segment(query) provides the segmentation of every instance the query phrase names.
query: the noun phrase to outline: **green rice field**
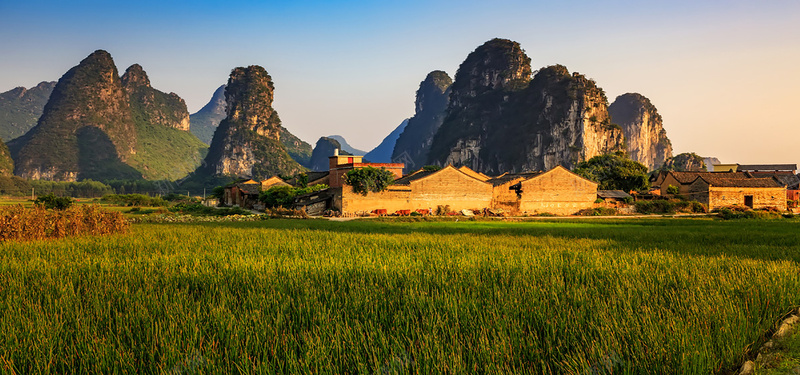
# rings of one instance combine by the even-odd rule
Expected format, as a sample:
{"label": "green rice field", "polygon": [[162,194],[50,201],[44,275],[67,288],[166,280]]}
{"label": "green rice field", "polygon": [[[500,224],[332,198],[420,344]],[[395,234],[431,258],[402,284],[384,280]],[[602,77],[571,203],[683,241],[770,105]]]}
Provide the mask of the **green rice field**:
{"label": "green rice field", "polygon": [[226,223],[135,224],[129,234],[32,242],[0,243],[0,373],[169,373],[287,373],[342,374],[446,373],[691,374],[732,373],[748,358],[789,311],[800,306],[800,220],[725,221],[703,218],[691,219],[543,221],[530,222],[452,221],[437,222],[286,220]]}

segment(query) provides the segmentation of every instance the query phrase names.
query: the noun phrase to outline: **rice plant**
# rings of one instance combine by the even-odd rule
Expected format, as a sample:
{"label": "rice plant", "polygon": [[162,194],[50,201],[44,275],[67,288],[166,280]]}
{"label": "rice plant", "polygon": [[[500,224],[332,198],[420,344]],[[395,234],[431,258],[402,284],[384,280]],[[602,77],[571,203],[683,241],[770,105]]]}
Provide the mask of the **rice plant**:
{"label": "rice plant", "polygon": [[796,221],[677,220],[507,223],[503,222],[330,222],[319,220],[270,220],[251,222],[134,225],[131,234],[0,244],[0,369],[7,373],[456,373],[645,373],[690,374],[725,373],[739,366],[783,315],[800,304],[800,255]]}

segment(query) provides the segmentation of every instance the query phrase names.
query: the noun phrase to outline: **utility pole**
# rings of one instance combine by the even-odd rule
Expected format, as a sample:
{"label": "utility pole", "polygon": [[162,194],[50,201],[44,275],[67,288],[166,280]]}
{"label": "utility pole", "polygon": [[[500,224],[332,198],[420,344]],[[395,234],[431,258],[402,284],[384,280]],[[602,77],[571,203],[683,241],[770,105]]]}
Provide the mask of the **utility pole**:
{"label": "utility pole", "polygon": [[35,188],[32,187],[31,197],[31,201],[32,200],[36,199],[34,197],[34,192]]}

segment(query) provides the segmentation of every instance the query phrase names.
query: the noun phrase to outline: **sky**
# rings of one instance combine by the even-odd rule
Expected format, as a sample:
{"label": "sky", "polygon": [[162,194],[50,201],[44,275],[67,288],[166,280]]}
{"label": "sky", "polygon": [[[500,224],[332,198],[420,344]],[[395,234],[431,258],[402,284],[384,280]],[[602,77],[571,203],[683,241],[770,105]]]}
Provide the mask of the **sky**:
{"label": "sky", "polygon": [[320,136],[340,134],[354,147],[370,151],[401,122],[414,114],[415,91],[430,70],[445,70],[452,78],[467,55],[484,42],[496,37],[518,41],[531,59],[533,70],[559,63],[596,81],[612,102],[618,95],[635,91],[649,98],[660,113],[675,153],[690,152],[719,158],[723,163],[800,163],[798,142],[800,138],[800,1],[570,1],[335,1],[108,1],[0,0],[0,93],[18,86],[31,87],[42,81],[54,81],[96,49],[110,51],[120,72],[136,62],[143,66],[155,88],[182,96],[192,114],[208,102],[216,88],[225,83],[232,68],[260,64],[271,74],[276,88],[274,106],[288,130],[313,145]]}

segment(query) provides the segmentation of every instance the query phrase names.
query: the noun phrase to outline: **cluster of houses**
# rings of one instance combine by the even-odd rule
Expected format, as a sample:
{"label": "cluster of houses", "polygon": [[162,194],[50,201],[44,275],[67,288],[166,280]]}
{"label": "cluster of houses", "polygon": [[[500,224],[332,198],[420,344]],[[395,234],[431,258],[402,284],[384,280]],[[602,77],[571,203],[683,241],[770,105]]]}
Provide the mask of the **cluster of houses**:
{"label": "cluster of houses", "polygon": [[[336,154],[329,158],[329,172],[307,172],[307,185],[326,184],[330,188],[298,197],[293,208],[304,210],[311,215],[319,215],[328,210],[334,210],[344,214],[412,212],[435,212],[443,207],[455,212],[488,210],[506,212],[512,215],[528,215],[543,214],[568,215],[600,205],[618,207],[631,200],[631,195],[622,191],[597,191],[598,184],[559,166],[547,171],[488,176],[465,167],[456,168],[450,165],[436,171],[423,169],[403,175],[403,163],[365,163],[360,156]],[[797,200],[799,179],[794,165],[749,166],[735,164],[720,166],[725,171],[703,172],[661,172],[651,180],[655,194],[666,194],[669,186],[677,188],[679,194],[702,203],[711,209],[723,206],[741,205],[756,209],[774,207],[785,212],[788,200]],[[299,185],[295,178],[286,182],[277,176],[263,181],[248,180],[226,187],[222,204],[259,209],[258,194],[272,187]],[[347,171],[368,166],[386,169],[396,176],[394,182],[381,192],[357,193],[343,181]]]}

